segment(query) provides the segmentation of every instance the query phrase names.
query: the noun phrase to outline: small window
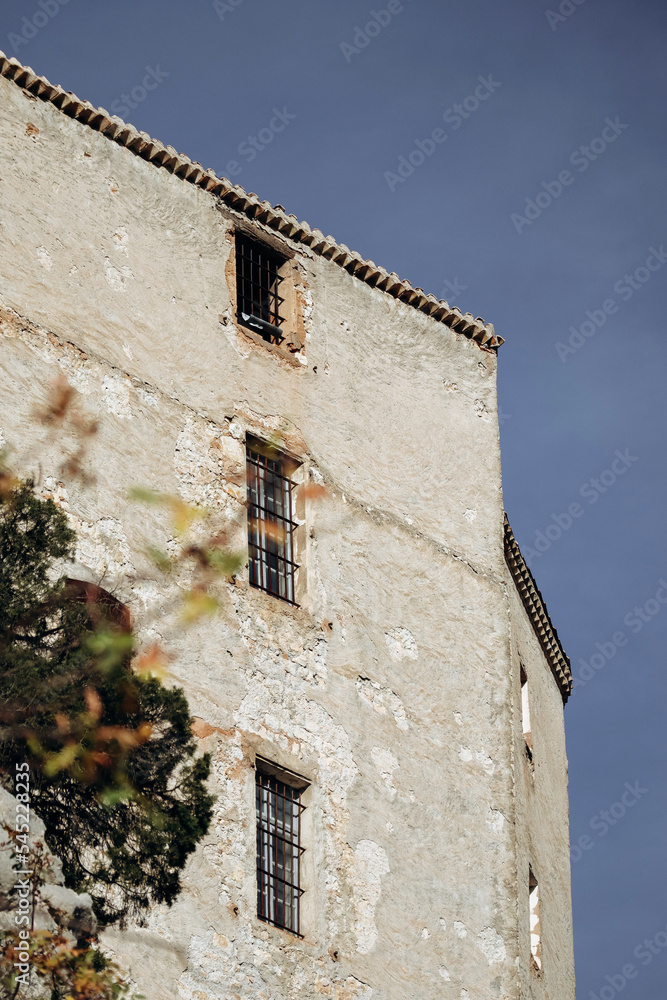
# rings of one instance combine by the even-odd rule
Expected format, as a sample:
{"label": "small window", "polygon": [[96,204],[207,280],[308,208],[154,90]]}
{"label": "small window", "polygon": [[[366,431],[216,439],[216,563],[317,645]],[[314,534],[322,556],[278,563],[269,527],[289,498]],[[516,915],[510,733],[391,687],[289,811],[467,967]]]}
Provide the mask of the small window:
{"label": "small window", "polygon": [[248,511],[249,580],[251,586],[294,604],[296,564],[293,560],[294,546],[294,531],[297,525],[292,519],[292,482],[288,473],[294,471],[295,463],[273,449],[263,448],[259,445],[247,444],[247,489]]}
{"label": "small window", "polygon": [[257,866],[257,915],[259,919],[289,931],[300,937],[300,902],[303,891],[301,887],[301,859],[304,849],[300,843],[301,817],[304,807],[300,800],[308,783],[257,758],[256,766]]}
{"label": "small window", "polygon": [[532,868],[529,868],[529,895],[530,917],[530,933],[531,953],[532,959],[537,970],[541,970],[542,966],[541,949],[541,936],[539,906],[539,888],[537,880],[534,875]]}
{"label": "small window", "polygon": [[278,252],[238,231],[235,236],[236,251],[237,307],[239,322],[257,333],[271,343],[280,344],[284,338],[282,327],[285,320],[281,310],[285,300],[281,293],[281,285],[285,277],[279,273],[287,259]]}
{"label": "small window", "polygon": [[533,753],[532,734],[530,716],[528,685],[527,676],[522,665],[520,674],[521,680],[521,699],[522,727],[527,756],[532,763]]}

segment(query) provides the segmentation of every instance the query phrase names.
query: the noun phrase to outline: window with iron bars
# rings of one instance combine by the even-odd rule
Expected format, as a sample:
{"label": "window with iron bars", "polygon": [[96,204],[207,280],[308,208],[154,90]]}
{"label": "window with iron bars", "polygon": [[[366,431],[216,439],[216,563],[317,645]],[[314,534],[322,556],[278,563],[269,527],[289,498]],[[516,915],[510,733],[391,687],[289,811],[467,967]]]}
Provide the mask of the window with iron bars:
{"label": "window with iron bars", "polygon": [[291,519],[292,509],[292,482],[287,474],[286,458],[274,452],[270,458],[248,444],[246,453],[247,457],[248,540],[249,554],[249,581],[250,585],[295,605],[295,572],[298,567],[293,559],[294,547],[293,535],[297,524]]}
{"label": "window with iron bars", "polygon": [[303,891],[300,885],[301,877],[301,859],[304,849],[300,844],[301,815],[304,809],[300,799],[304,789],[286,784],[274,775],[264,772],[258,760],[256,774],[257,857],[257,915],[259,919],[287,930],[300,937],[300,902]]}
{"label": "window with iron bars", "polygon": [[237,301],[238,318],[244,325],[272,343],[280,344],[284,338],[282,327],[285,318],[281,315],[281,308],[285,300],[279,292],[284,278],[279,272],[287,259],[271,248],[237,231],[235,238],[236,252]]}

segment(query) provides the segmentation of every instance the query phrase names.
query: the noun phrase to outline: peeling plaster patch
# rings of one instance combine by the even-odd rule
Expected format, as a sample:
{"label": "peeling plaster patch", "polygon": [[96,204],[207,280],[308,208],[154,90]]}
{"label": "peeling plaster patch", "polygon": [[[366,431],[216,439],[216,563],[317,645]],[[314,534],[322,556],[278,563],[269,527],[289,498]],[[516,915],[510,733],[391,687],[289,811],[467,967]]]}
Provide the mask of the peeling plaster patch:
{"label": "peeling plaster patch", "polygon": [[77,538],[75,561],[80,565],[89,569],[93,576],[94,580],[113,592],[113,588],[122,583],[126,583],[128,577],[136,575],[131,559],[130,549],[121,522],[113,518],[108,517],[92,523],[86,522],[70,514],[69,520],[76,532]]}
{"label": "peeling plaster patch", "polygon": [[115,291],[125,292],[125,285],[126,279],[134,277],[133,273],[126,265],[120,269],[116,268],[106,256],[104,262],[106,279],[111,288]]}
{"label": "peeling plaster patch", "polygon": [[[188,952],[188,969],[180,978],[177,985],[182,996],[199,1000],[228,1000],[231,996],[245,999],[271,997],[271,991],[251,958],[252,948],[250,941],[229,940],[210,929],[205,936],[191,935]],[[205,985],[206,993],[200,988]]]}
{"label": "peeling plaster patch", "polygon": [[349,747],[349,740],[342,726],[336,724],[330,715],[316,702],[299,697],[278,678],[250,678],[248,693],[234,714],[235,723],[243,729],[260,735],[288,751],[292,750],[292,740],[297,742],[318,755],[321,784],[337,795],[340,801],[344,799],[350,784],[358,772]]}
{"label": "peeling plaster patch", "polygon": [[477,516],[477,510],[469,508],[464,511],[463,517],[468,521],[471,525],[475,520]]}
{"label": "peeling plaster patch", "polygon": [[248,358],[252,353],[250,348],[247,344],[237,332],[235,326],[227,324],[223,326],[226,339],[239,356],[244,360]]}
{"label": "peeling plaster patch", "polygon": [[397,759],[390,750],[374,747],[370,751],[371,758],[387,788],[392,798],[395,798],[397,791],[393,781],[393,773],[399,766]]}
{"label": "peeling plaster patch", "polygon": [[233,417],[229,424],[229,433],[232,438],[240,442],[244,442],[245,438],[245,431],[242,422],[237,417]]}
{"label": "peeling plaster patch", "polygon": [[454,713],[454,718],[457,725],[461,725],[462,723],[462,717],[461,713],[457,712]]}
{"label": "peeling plaster patch", "polygon": [[132,418],[132,412],[130,404],[131,380],[127,376],[115,373],[110,375],[105,375],[102,382],[102,397],[108,410],[115,415],[122,418]]}
{"label": "peeling plaster patch", "polygon": [[387,854],[381,846],[369,840],[363,840],[358,843],[354,853],[354,878],[352,886],[354,903],[357,914],[355,925],[357,940],[357,953],[368,954],[373,948],[377,939],[377,929],[375,923],[375,910],[381,894],[381,877],[390,872]]}
{"label": "peeling plaster patch", "polygon": [[[374,990],[351,975],[344,980],[337,979],[333,981],[318,976],[315,982],[315,989],[318,996],[322,996],[328,1000],[370,1000]],[[299,1000],[298,996],[295,1000]]]}
{"label": "peeling plaster patch", "polygon": [[112,238],[114,247],[119,253],[125,256],[128,256],[128,234],[126,228],[121,226],[117,229]]}
{"label": "peeling plaster patch", "polygon": [[409,726],[404,706],[396,694],[390,688],[383,688],[376,682],[364,677],[358,676],[356,685],[359,696],[369,704],[380,716],[391,712],[398,728],[402,730],[407,730]]}
{"label": "peeling plaster patch", "polygon": [[134,360],[134,356],[128,343],[123,341],[122,346],[123,351],[129,360]]}
{"label": "peeling plaster patch", "polygon": [[[236,730],[219,740],[212,762],[212,769],[222,793],[216,800],[213,809],[213,838],[203,849],[222,885],[221,898],[223,903],[231,900],[234,904],[241,897],[247,859],[243,825],[245,810],[245,790],[243,781],[239,781],[239,771],[243,764],[243,754],[240,731]],[[249,934],[250,923],[247,915],[243,918]]]}
{"label": "peeling plaster patch", "polygon": [[469,993],[467,989],[463,988],[460,995],[460,1000],[469,1000]]}
{"label": "peeling plaster patch", "polygon": [[100,386],[104,372],[108,370],[98,363],[91,360],[85,352],[69,341],[62,340],[51,331],[33,324],[7,309],[7,327],[3,327],[3,333],[12,336],[18,336],[43,363],[49,366],[58,366],[73,387],[83,395],[100,394]]}
{"label": "peeling plaster patch", "polygon": [[489,809],[489,816],[486,821],[487,825],[492,832],[497,835],[501,834],[503,829],[505,820],[503,815],[500,811],[493,809]]}
{"label": "peeling plaster patch", "polygon": [[385,640],[389,650],[389,654],[392,660],[397,661],[405,659],[417,660],[418,656],[417,646],[414,638],[408,629],[401,627],[390,629],[385,635]]}
{"label": "peeling plaster patch", "polygon": [[46,270],[50,270],[52,268],[53,264],[51,256],[48,251],[44,246],[39,246],[36,251],[38,259],[40,263]]}
{"label": "peeling plaster patch", "polygon": [[495,772],[495,765],[493,760],[487,753],[482,750],[471,751],[469,748],[464,746],[459,749],[459,758],[464,762],[470,762],[474,759],[490,777]]}
{"label": "peeling plaster patch", "polygon": [[0,430],[0,449],[4,448],[6,445],[6,440],[3,433],[1,429]]}
{"label": "peeling plaster patch", "polygon": [[481,765],[483,769],[489,776],[493,775],[495,768],[495,763],[489,755],[482,751],[475,752],[476,759]]}
{"label": "peeling plaster patch", "polygon": [[153,408],[158,408],[158,401],[154,393],[142,386],[135,386],[135,393],[140,402],[145,404]]}
{"label": "peeling plaster patch", "polygon": [[467,930],[465,924],[460,921],[454,921],[454,929],[457,936],[461,939],[465,938],[467,935]]}
{"label": "peeling plaster patch", "polygon": [[230,510],[230,499],[224,488],[225,482],[220,428],[211,421],[189,414],[185,423],[177,438],[174,454],[174,468],[179,484],[179,492],[181,497],[188,502],[214,510]]}
{"label": "peeling plaster patch", "polygon": [[477,399],[474,403],[474,409],[477,416],[481,418],[490,415],[487,407],[483,400]]}
{"label": "peeling plaster patch", "polygon": [[63,483],[58,482],[53,476],[46,476],[41,490],[39,491],[43,499],[51,499],[58,506],[67,511],[69,500],[67,491]]}
{"label": "peeling plaster patch", "polygon": [[430,936],[427,928],[423,928],[421,933],[421,937],[425,940],[427,940]]}
{"label": "peeling plaster patch", "polygon": [[[137,581],[133,586],[133,593],[142,603],[145,612],[153,608],[158,608],[163,604],[164,598],[164,588],[155,581],[146,579]],[[142,630],[142,638],[146,638],[155,630],[144,627]],[[158,638],[157,633],[154,634]]]}
{"label": "peeling plaster patch", "polygon": [[439,974],[446,982],[450,982],[451,978],[449,972],[447,968],[442,965],[439,970]]}
{"label": "peeling plaster patch", "polygon": [[[327,679],[327,641],[317,630],[310,630],[310,634],[302,638],[301,642],[295,645],[292,639],[289,622],[275,617],[269,625],[259,614],[247,612],[236,591],[232,589],[230,596],[238,617],[238,625],[241,636],[254,661],[257,670],[266,678],[283,683],[291,679],[319,687],[325,687]],[[303,688],[297,687],[292,693],[292,697]]]}
{"label": "peeling plaster patch", "polygon": [[447,925],[446,921],[444,918],[440,918],[440,921],[439,921],[441,929],[446,932]]}
{"label": "peeling plaster patch", "polygon": [[492,928],[487,928],[478,935],[477,940],[478,946],[487,959],[490,966],[505,963],[507,956],[505,944],[501,936]]}

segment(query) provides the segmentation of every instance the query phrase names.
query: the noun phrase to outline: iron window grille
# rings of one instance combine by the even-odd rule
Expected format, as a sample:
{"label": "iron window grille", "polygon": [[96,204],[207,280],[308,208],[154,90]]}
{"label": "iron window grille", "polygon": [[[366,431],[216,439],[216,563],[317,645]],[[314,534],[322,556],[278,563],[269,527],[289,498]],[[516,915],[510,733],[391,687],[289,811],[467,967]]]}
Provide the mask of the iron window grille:
{"label": "iron window grille", "polygon": [[279,292],[284,277],[278,272],[287,259],[258,241],[237,232],[235,238],[236,250],[237,298],[238,319],[246,326],[258,333],[265,339],[278,345],[283,340],[281,307],[285,300]]}
{"label": "iron window grille", "polygon": [[247,453],[248,542],[249,552],[249,579],[250,585],[295,605],[294,595],[295,571],[298,567],[293,560],[294,545],[293,536],[296,523],[291,519],[292,507],[292,482],[285,474],[285,462],[282,456],[270,458],[249,447]]}
{"label": "iron window grille", "polygon": [[300,799],[303,790],[287,785],[274,776],[263,773],[258,768],[256,772],[257,856],[257,915],[259,919],[287,930],[300,937],[300,900],[304,890],[300,887],[301,859],[304,849],[300,844],[301,815],[304,809]]}

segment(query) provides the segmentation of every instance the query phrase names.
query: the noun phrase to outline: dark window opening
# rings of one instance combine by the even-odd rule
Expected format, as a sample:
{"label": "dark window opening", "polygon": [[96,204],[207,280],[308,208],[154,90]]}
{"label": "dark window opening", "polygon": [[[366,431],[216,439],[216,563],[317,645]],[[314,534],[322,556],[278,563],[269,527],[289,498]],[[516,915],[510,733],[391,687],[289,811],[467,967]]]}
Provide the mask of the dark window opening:
{"label": "dark window opening", "polygon": [[284,278],[279,272],[287,258],[265,245],[237,231],[235,238],[236,247],[237,303],[238,318],[241,323],[256,332],[271,343],[280,344],[284,338],[282,327],[285,318],[281,315],[281,308],[285,300],[279,292]]}
{"label": "dark window opening", "polygon": [[257,915],[259,919],[287,930],[300,937],[300,902],[303,891],[301,887],[301,857],[304,851],[300,844],[301,815],[304,809],[300,799],[306,785],[302,780],[299,787],[281,780],[276,775],[277,769],[271,766],[263,768],[259,759],[256,764],[257,868]]}
{"label": "dark window opening", "polygon": [[74,579],[67,579],[65,584],[64,595],[69,601],[84,605],[92,627],[106,626],[114,630],[130,633],[132,629],[131,617],[129,609],[109,592],[94,584]]}
{"label": "dark window opening", "polygon": [[522,728],[524,739],[526,756],[531,763],[533,762],[533,747],[532,732],[530,714],[529,691],[528,680],[522,664],[520,668],[521,698]]}
{"label": "dark window opening", "polygon": [[530,939],[531,955],[534,968],[538,971],[542,969],[541,929],[540,922],[540,908],[539,889],[538,882],[533,872],[532,867],[529,867],[529,897],[530,919]]}
{"label": "dark window opening", "polygon": [[248,445],[247,453],[248,544],[249,548],[249,581],[252,586],[294,604],[294,578],[297,565],[293,560],[294,545],[293,536],[296,523],[291,519],[292,507],[292,483],[289,477],[286,458],[273,451],[270,457]]}

